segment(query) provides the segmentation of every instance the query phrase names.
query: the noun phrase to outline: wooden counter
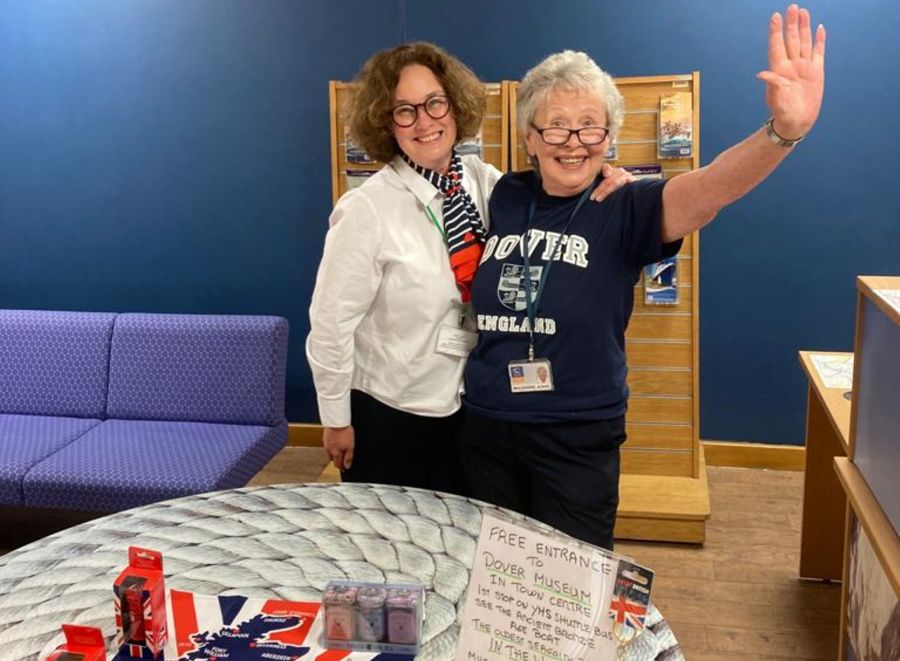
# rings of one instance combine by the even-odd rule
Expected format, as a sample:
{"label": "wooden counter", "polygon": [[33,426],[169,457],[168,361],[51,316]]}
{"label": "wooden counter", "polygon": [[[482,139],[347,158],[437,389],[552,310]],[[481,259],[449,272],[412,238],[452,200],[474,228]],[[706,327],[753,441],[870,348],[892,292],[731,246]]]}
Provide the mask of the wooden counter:
{"label": "wooden counter", "polygon": [[850,502],[846,513],[839,650],[838,659],[896,659],[900,634],[900,527],[900,362],[900,277],[862,276],[857,279],[857,307],[852,409],[847,459],[835,458],[835,471]]}
{"label": "wooden counter", "polygon": [[846,497],[833,470],[834,457],[847,457],[850,432],[851,404],[846,388],[830,388],[825,386],[813,362],[813,355],[852,357],[852,353],[800,351],[800,360],[809,380],[805,445],[806,454],[799,576],[803,578],[827,580],[841,580],[844,540],[843,524],[846,507]]}

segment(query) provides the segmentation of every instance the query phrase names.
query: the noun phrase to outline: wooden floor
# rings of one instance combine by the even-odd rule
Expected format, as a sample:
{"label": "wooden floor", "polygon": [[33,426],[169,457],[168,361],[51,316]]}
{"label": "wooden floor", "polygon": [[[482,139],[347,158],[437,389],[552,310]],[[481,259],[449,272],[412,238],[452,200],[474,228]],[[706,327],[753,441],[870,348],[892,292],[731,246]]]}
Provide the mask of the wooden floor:
{"label": "wooden floor", "polygon": [[798,580],[798,573],[803,472],[715,467],[708,467],[712,516],[708,522],[706,544],[701,548],[621,542],[615,548],[656,570],[652,597],[669,622],[690,661],[726,661],[730,659],[754,659],[758,661],[811,659],[836,660],[840,585]]}
{"label": "wooden floor", "polygon": [[[656,570],[652,596],[679,639],[688,661],[769,660],[831,660],[836,658],[838,613],[840,600],[840,586],[800,581],[796,578],[799,559],[799,538],[803,473],[798,472],[714,467],[708,468],[712,515],[707,526],[707,541],[703,548],[674,544],[620,542],[615,549]],[[326,471],[324,452],[319,448],[288,447],[252,481],[253,485],[335,479],[335,471]]]}

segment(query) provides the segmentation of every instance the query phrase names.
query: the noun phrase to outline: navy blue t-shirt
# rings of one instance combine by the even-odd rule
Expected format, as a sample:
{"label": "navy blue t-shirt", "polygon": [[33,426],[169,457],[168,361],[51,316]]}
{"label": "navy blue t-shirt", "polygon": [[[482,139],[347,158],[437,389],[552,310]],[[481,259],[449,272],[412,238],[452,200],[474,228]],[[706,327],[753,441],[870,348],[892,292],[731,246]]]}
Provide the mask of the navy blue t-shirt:
{"label": "navy blue t-shirt", "polygon": [[[626,383],[625,331],[633,308],[634,288],[643,266],[676,254],[681,246],[681,240],[662,245],[660,235],[663,180],[639,180],[616,191],[600,204],[587,200],[570,223],[566,237],[560,238],[580,197],[555,197],[545,194],[534,171],[506,174],[496,185],[490,199],[491,226],[484,254],[472,287],[472,300],[479,330],[479,341],[469,358],[465,372],[466,406],[487,417],[520,422],[594,421],[615,418],[625,413],[628,394]],[[527,359],[529,336],[524,290],[524,263],[521,238],[526,227],[529,206],[537,194],[538,202],[528,241],[533,292],[541,273],[553,256],[557,242],[562,242],[535,315],[535,359],[550,359],[554,385],[554,391],[511,393],[508,372],[509,361]]]}

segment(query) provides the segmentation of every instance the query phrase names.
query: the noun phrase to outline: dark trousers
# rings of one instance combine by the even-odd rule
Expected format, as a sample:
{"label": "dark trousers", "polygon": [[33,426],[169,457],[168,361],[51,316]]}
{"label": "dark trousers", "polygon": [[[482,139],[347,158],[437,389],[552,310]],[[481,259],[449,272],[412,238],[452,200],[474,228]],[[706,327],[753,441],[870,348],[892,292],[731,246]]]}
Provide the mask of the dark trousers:
{"label": "dark trousers", "polygon": [[460,465],[457,444],[463,416],[461,411],[447,417],[434,418],[416,415],[397,410],[360,391],[352,390],[351,395],[351,415],[355,438],[354,456],[351,468],[342,472],[342,480],[346,482],[366,482],[418,487],[458,494],[467,495]]}
{"label": "dark trousers", "polygon": [[577,538],[611,550],[618,498],[620,463],[620,447],[626,438],[624,417],[602,421],[539,424],[507,422],[488,418],[466,409],[460,444],[462,464],[473,497],[531,516]]}

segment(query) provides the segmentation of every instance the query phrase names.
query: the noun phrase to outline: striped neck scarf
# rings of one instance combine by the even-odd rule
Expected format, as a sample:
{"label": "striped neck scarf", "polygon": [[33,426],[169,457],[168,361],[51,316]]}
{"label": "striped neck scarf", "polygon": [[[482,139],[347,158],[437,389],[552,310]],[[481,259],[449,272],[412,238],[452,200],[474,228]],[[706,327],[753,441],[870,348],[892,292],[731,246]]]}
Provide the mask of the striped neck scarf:
{"label": "striped neck scarf", "polygon": [[443,194],[443,218],[444,234],[451,266],[464,304],[471,300],[471,285],[483,251],[485,231],[483,222],[471,197],[462,186],[463,168],[461,157],[454,150],[447,175],[417,165],[405,153],[400,153],[406,163],[433,185]]}

